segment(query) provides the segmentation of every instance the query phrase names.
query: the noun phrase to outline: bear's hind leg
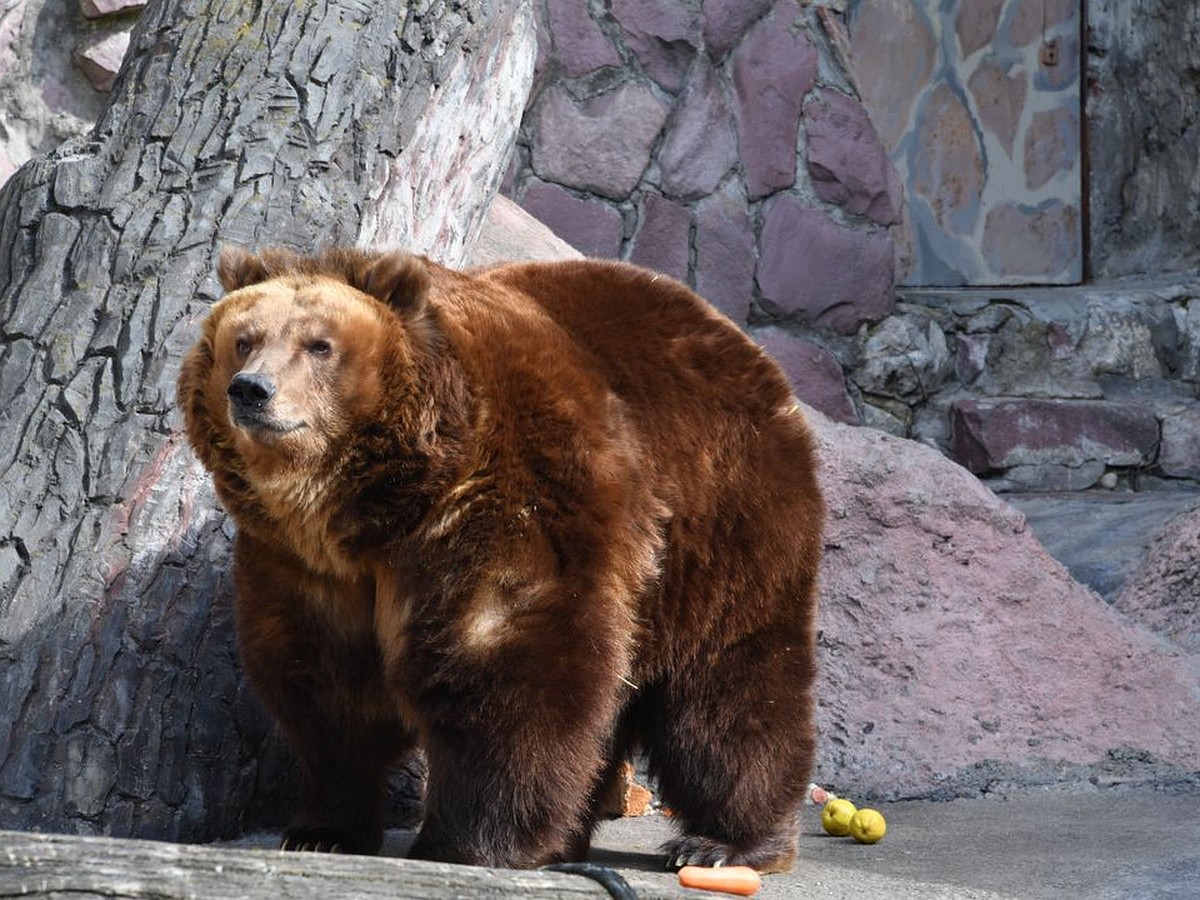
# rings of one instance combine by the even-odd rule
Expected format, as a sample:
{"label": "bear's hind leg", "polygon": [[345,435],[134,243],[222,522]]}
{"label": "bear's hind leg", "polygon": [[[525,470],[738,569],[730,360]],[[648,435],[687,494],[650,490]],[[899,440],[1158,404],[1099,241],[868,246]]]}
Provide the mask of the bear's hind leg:
{"label": "bear's hind leg", "polygon": [[653,770],[665,803],[672,809],[683,835],[665,846],[669,865],[745,865],[764,873],[789,871],[796,855],[799,830],[797,818],[809,779],[815,742],[809,688],[814,675],[810,642],[802,634],[787,642],[777,631],[768,637],[751,638],[721,652],[722,664],[683,671],[648,695],[640,717]]}

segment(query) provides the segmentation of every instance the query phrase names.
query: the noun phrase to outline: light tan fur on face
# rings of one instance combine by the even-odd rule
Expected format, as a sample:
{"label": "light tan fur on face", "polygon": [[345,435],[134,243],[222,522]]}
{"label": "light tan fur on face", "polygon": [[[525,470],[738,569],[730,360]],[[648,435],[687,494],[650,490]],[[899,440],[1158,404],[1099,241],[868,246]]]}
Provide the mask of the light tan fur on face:
{"label": "light tan fur on face", "polygon": [[287,277],[238,291],[221,301],[213,338],[215,359],[214,377],[227,383],[239,372],[260,374],[269,377],[278,391],[265,410],[276,430],[239,427],[231,421],[241,454],[249,462],[260,458],[272,470],[278,469],[277,455],[310,460],[324,453],[333,439],[344,434],[379,391],[374,326],[380,315],[373,301],[343,283],[327,279],[305,280]]}
{"label": "light tan fur on face", "polygon": [[225,417],[233,444],[257,496],[275,520],[290,523],[285,530],[298,553],[330,573],[349,574],[356,568],[352,562],[340,558],[329,532],[329,480],[335,473],[322,465],[354,427],[366,417],[380,397],[378,323],[382,314],[375,300],[334,279],[286,277],[234,291],[216,305],[207,325],[214,355],[209,396],[223,398],[230,382],[240,372],[260,374],[270,379],[276,392],[263,411],[270,427],[244,427],[234,421],[230,404],[225,401]]}

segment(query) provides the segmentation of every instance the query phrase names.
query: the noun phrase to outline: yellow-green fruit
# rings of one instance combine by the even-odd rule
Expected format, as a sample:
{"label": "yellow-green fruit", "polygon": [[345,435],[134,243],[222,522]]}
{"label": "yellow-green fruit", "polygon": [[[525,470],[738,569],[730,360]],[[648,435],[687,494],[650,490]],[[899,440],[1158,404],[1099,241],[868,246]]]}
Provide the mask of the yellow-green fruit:
{"label": "yellow-green fruit", "polygon": [[882,814],[873,809],[865,808],[856,811],[851,818],[848,827],[848,832],[853,839],[861,843],[870,844],[876,843],[883,838],[886,832],[886,822]]}
{"label": "yellow-green fruit", "polygon": [[821,825],[827,833],[834,836],[844,836],[849,834],[850,823],[857,811],[855,805],[850,801],[838,798],[829,801],[824,805],[821,815]]}

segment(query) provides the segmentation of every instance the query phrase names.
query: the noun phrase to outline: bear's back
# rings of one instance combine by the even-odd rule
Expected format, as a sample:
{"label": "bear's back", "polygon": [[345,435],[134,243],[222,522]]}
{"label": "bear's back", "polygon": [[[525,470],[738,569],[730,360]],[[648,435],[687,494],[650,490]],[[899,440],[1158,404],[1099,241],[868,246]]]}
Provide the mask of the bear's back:
{"label": "bear's back", "polygon": [[737,419],[773,416],[780,407],[792,404],[790,387],[776,365],[732,323],[684,285],[664,275],[622,263],[588,260],[551,263],[530,263],[505,266],[485,272],[482,276],[517,290],[533,299],[578,346],[590,353],[613,391],[642,415],[651,410],[662,418],[700,406],[712,426],[712,417],[733,414]]}
{"label": "bear's back", "polygon": [[[644,442],[643,466],[650,472],[657,496],[669,511],[663,609],[643,612],[651,619],[703,612],[710,622],[724,614],[731,616],[730,627],[772,617],[773,598],[804,593],[798,586],[815,579],[823,511],[811,433],[780,368],[731,322],[684,285],[668,277],[622,263],[582,260],[569,262],[517,264],[483,272],[482,279],[497,281],[530,297],[582,351],[626,409]],[[655,629],[679,637],[678,620]],[[673,652],[687,653],[685,640]]]}

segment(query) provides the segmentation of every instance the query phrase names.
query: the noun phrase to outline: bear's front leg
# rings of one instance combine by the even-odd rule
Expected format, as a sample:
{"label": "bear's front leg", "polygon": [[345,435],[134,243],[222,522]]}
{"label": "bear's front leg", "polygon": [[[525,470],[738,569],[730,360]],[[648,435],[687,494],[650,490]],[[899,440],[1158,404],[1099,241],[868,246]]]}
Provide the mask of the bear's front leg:
{"label": "bear's front leg", "polygon": [[572,597],[574,607],[529,607],[508,616],[501,607],[492,607],[482,619],[464,622],[466,640],[447,647],[443,628],[438,643],[415,641],[408,671],[429,765],[424,822],[410,855],[417,858],[495,867],[528,868],[574,859],[586,852],[595,814],[593,796],[612,750],[613,730],[621,702],[627,655],[624,640],[602,612],[587,621],[578,608],[589,603],[585,597]]}
{"label": "bear's front leg", "polygon": [[237,547],[237,624],[243,665],[256,692],[281,726],[300,763],[303,779],[300,802],[282,838],[282,849],[369,854],[377,853],[383,843],[387,769],[410,753],[416,740],[399,716],[394,696],[387,692],[381,652],[371,626],[373,585],[344,583],[306,573],[291,559],[239,532]]}
{"label": "bear's front leg", "polygon": [[301,761],[303,783],[300,801],[282,835],[281,850],[362,854],[376,854],[383,842],[387,770],[397,747],[410,745],[409,738],[395,727],[371,728],[360,723],[346,727],[330,718],[314,716],[306,728],[307,734],[298,736],[295,727],[288,730]]}

